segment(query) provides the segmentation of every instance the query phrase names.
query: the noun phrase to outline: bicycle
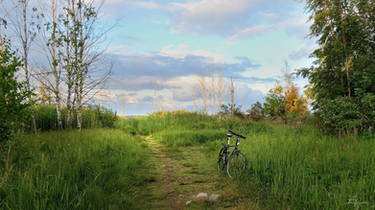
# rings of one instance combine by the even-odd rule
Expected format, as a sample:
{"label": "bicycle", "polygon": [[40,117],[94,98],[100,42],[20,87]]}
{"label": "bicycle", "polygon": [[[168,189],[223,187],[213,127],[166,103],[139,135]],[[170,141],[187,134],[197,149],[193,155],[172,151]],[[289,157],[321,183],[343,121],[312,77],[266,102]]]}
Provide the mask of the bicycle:
{"label": "bicycle", "polygon": [[[239,140],[240,138],[245,139],[247,138],[243,136],[232,131],[233,130],[228,130],[229,132],[230,133],[226,134],[227,138],[227,145],[226,145],[222,143],[223,147],[221,149],[219,153],[217,164],[218,169],[219,171],[224,170],[225,166],[226,167],[227,175],[232,178],[233,177],[238,177],[247,166],[247,159],[245,155],[238,149],[239,144]],[[234,145],[230,145],[230,143],[232,135],[236,136],[236,144]],[[234,147],[234,149],[231,154],[229,157],[230,150],[229,152],[230,147]]]}

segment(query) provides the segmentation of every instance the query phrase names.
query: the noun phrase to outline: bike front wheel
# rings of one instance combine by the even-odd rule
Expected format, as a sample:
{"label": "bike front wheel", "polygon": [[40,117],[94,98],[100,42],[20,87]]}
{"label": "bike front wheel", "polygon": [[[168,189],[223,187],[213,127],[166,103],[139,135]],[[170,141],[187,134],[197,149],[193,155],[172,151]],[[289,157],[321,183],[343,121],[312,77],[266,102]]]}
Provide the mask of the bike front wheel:
{"label": "bike front wheel", "polygon": [[245,155],[241,152],[240,151],[236,151],[232,153],[228,161],[227,166],[227,173],[229,177],[233,177],[235,178],[240,176],[246,168],[247,166],[247,159]]}

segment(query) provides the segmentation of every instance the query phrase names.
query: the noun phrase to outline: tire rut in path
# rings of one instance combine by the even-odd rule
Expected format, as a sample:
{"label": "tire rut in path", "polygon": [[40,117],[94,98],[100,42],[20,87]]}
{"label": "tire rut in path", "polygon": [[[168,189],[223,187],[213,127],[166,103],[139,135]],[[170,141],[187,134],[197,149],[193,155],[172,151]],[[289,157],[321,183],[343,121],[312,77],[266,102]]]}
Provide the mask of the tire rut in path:
{"label": "tire rut in path", "polygon": [[156,181],[153,187],[158,191],[160,197],[159,198],[163,204],[167,209],[182,209],[181,204],[177,200],[178,195],[175,191],[172,185],[176,180],[175,170],[176,171],[178,170],[176,161],[169,157],[167,153],[163,151],[163,147],[153,139],[147,137],[146,140],[153,151],[154,156],[156,163],[155,163],[158,170]]}

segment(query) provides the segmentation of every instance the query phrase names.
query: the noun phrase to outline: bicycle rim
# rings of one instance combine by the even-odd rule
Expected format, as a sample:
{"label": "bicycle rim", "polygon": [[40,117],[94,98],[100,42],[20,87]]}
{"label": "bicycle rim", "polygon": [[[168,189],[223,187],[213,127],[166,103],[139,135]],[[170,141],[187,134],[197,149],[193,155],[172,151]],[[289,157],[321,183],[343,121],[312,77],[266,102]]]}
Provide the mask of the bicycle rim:
{"label": "bicycle rim", "polygon": [[236,178],[240,176],[246,168],[247,164],[247,162],[246,158],[244,154],[240,152],[235,152],[237,153],[233,153],[230,158],[227,165],[227,173],[229,177],[233,177]]}
{"label": "bicycle rim", "polygon": [[224,169],[225,165],[225,161],[223,151],[223,149],[221,149],[221,150],[218,157],[217,166],[218,171],[220,171]]}

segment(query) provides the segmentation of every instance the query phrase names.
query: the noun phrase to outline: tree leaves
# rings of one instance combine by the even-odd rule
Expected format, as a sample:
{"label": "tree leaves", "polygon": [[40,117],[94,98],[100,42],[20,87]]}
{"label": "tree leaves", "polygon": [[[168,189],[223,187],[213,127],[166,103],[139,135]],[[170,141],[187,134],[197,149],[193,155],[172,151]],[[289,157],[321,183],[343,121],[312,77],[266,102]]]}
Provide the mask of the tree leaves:
{"label": "tree leaves", "polygon": [[374,126],[373,120],[364,120],[364,113],[368,113],[368,108],[362,106],[362,97],[375,93],[375,23],[374,19],[375,5],[374,1],[360,0],[329,0],[325,1],[315,0],[308,0],[306,3],[307,10],[311,12],[310,19],[313,23],[310,29],[310,36],[317,37],[318,39],[319,48],[313,52],[312,56],[316,59],[312,67],[299,70],[298,74],[309,79],[310,85],[312,89],[312,95],[315,101],[313,107],[317,114],[321,119],[323,123],[322,125],[329,128],[329,131],[339,131],[357,128],[364,130],[369,127]]}

